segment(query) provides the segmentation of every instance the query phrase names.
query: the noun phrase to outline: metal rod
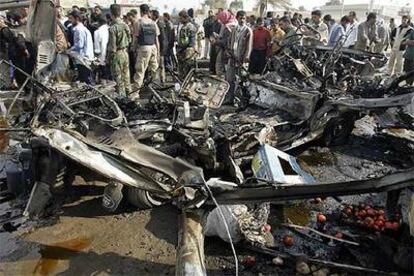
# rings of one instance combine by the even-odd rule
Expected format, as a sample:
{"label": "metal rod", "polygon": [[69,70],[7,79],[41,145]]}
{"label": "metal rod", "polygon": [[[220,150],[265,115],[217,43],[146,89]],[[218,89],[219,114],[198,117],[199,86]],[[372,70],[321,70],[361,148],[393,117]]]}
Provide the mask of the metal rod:
{"label": "metal rod", "polygon": [[7,118],[10,113],[15,103],[19,97],[22,92],[23,92],[25,87],[27,84],[29,80],[29,77],[27,77],[25,81],[21,87],[18,92],[15,96],[7,111],[6,116]]}
{"label": "metal rod", "polygon": [[179,220],[178,243],[175,276],[198,275],[207,275],[204,261],[205,257],[204,252],[204,239],[203,228],[201,223],[204,211],[200,210],[192,212],[183,211]]}
{"label": "metal rod", "polygon": [[0,128],[0,132],[24,132],[32,130],[29,128]]}
{"label": "metal rod", "polygon": [[26,1],[26,0],[24,1],[11,1],[4,3],[0,3],[0,10],[5,10],[24,7],[29,7],[30,5],[30,1]]}
{"label": "metal rod", "polygon": [[[243,203],[276,202],[319,197],[324,196],[338,196],[378,192],[384,192],[414,186],[414,169],[408,170],[381,177],[364,180],[358,180],[341,182],[329,183],[301,184],[255,184],[259,187],[252,186],[243,188],[239,187],[235,189],[219,193],[215,196],[217,201],[221,204],[227,205]],[[206,204],[213,204],[210,199]]]}

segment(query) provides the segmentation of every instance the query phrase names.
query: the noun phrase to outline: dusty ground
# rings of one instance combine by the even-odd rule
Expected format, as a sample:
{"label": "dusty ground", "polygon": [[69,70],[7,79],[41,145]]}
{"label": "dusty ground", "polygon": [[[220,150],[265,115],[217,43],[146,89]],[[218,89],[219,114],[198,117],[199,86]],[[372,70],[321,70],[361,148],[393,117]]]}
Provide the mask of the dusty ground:
{"label": "dusty ground", "polygon": [[[103,191],[102,187],[77,181],[72,193],[66,200],[59,213],[41,223],[39,227],[29,223],[15,231],[8,232],[3,229],[0,233],[0,274],[5,275],[173,275],[175,271],[175,250],[177,243],[177,217],[179,213],[173,206],[165,206],[152,210],[138,212],[126,207],[116,214],[109,214],[101,208],[100,195]],[[349,145],[330,149],[315,147],[310,148],[300,154],[301,165],[321,181],[359,179],[382,175],[408,165],[387,143],[366,136],[367,130],[361,127],[352,138]],[[229,245],[216,238],[206,238],[206,263],[210,275],[232,275],[234,266]],[[276,274],[293,275],[294,267],[279,269],[272,265],[271,258],[261,257],[260,263],[255,269],[241,267],[242,274]],[[295,215],[295,208],[285,210],[285,214],[295,216],[305,224],[311,221],[315,210],[330,208],[333,200],[328,200],[325,205],[316,206],[314,211],[303,207],[299,215]],[[16,211],[6,203],[0,203],[0,215]],[[246,250],[238,249],[240,259],[248,254],[258,255]],[[355,200],[355,198],[349,197],[343,200]],[[273,233],[277,236],[276,228]]]}

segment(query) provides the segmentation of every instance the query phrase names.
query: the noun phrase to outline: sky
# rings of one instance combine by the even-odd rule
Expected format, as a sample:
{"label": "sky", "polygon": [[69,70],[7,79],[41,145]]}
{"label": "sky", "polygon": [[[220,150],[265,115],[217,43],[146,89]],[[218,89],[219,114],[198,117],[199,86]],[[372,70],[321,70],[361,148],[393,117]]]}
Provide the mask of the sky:
{"label": "sky", "polygon": [[[153,5],[161,8],[162,10],[166,5],[170,11],[174,6],[179,10],[183,9],[183,8],[187,9],[191,7],[197,7],[200,3],[205,2],[202,0],[152,0]],[[309,10],[313,10],[311,8],[323,6],[328,0],[291,0],[293,6],[296,7],[303,5]],[[389,4],[393,5],[404,6],[408,3],[412,2],[414,0],[374,0],[374,4]],[[369,3],[369,0],[345,0],[345,4],[365,3]],[[249,2],[253,2],[256,0],[249,0]],[[233,0],[228,0],[229,3]]]}

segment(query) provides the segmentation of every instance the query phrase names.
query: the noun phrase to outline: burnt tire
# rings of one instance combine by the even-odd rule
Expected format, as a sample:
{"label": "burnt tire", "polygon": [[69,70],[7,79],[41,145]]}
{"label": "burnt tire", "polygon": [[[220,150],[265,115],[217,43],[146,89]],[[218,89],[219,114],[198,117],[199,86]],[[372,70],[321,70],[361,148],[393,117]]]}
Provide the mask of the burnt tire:
{"label": "burnt tire", "polygon": [[140,210],[150,209],[156,207],[160,206],[164,204],[164,201],[155,197],[150,193],[147,191],[143,190],[133,187],[127,187],[127,201],[132,205]]}
{"label": "burnt tire", "polygon": [[354,127],[355,121],[355,117],[351,116],[344,116],[337,118],[331,119],[325,128],[323,136],[323,142],[326,147],[332,146],[336,146],[343,145],[347,143],[352,132]]}

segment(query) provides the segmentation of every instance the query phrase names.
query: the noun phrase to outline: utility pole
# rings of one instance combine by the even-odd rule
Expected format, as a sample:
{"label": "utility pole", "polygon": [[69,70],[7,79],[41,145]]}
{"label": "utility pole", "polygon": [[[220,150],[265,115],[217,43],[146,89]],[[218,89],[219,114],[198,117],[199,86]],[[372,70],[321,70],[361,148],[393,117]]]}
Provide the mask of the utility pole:
{"label": "utility pole", "polygon": [[374,1],[376,0],[370,0],[369,8],[369,12],[372,12],[374,4]]}

